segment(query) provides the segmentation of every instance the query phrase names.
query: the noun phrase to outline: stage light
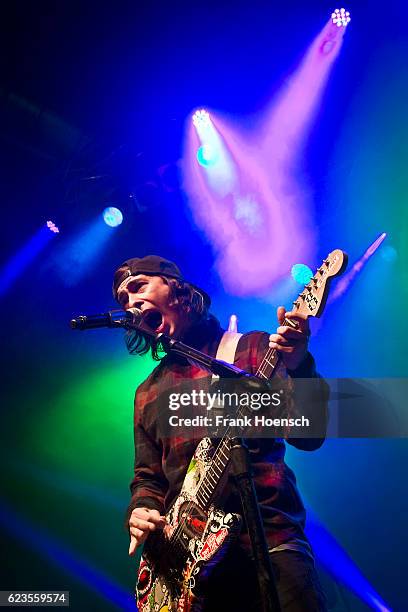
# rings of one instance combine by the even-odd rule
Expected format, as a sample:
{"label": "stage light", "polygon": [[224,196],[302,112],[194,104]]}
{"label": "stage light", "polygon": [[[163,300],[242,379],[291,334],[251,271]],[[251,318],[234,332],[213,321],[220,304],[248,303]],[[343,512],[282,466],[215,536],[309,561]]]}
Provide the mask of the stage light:
{"label": "stage light", "polygon": [[[338,9],[332,16],[328,10],[326,22],[311,42],[299,66],[278,95],[274,95],[263,121],[254,121],[256,128],[251,135],[236,117],[234,128],[232,120],[212,110],[211,116],[203,109],[189,115],[186,133],[186,152],[183,165],[183,186],[188,196],[188,204],[193,210],[195,222],[205,232],[216,253],[215,264],[227,292],[233,295],[263,296],[274,283],[283,281],[281,261],[298,262],[312,260],[315,254],[315,235],[307,221],[312,209],[312,202],[297,172],[293,172],[304,149],[333,65],[341,50],[346,27],[337,27],[333,20],[346,24],[351,20],[348,11]],[[219,154],[219,159],[209,168],[207,151],[196,151],[202,145],[211,145]],[[287,217],[296,218],[298,222],[287,232]],[[289,266],[284,282],[294,285]],[[281,180],[283,167],[287,176]],[[249,261],[252,273],[248,275]]]}
{"label": "stage light", "polygon": [[81,581],[87,589],[91,589],[103,598],[110,601],[115,609],[129,610],[134,609],[134,598],[121,586],[106,576],[104,572],[94,567],[88,562],[81,558],[80,554],[72,551],[72,547],[67,546],[62,540],[58,540],[41,527],[18,513],[1,499],[0,504],[0,524],[4,533],[9,532],[11,536],[24,543],[25,549],[32,550],[37,554],[39,559],[45,559],[52,568],[60,570],[69,575],[74,577],[75,581]]}
{"label": "stage light", "polygon": [[[52,264],[57,274],[65,285],[72,288],[94,269],[95,263],[105,248],[109,240],[112,240],[116,233],[113,229],[122,222],[122,213],[117,209],[113,207],[108,207],[103,212],[99,212],[97,216],[88,223],[81,224],[76,234],[71,236],[69,240],[65,241],[63,246],[55,256]],[[51,233],[47,230],[47,234]]]}
{"label": "stage light", "polygon": [[385,239],[387,237],[387,233],[383,232],[368,248],[364,254],[363,256],[364,260],[366,260],[371,256],[372,256],[382,243]]}
{"label": "stage light", "polygon": [[302,285],[307,285],[313,276],[313,272],[307,265],[303,264],[296,264],[292,266],[291,272],[292,276],[295,281]]}
{"label": "stage light", "polygon": [[341,9],[335,9],[331,16],[332,20],[333,23],[339,27],[346,27],[351,20],[350,13],[343,8],[339,8]]}
{"label": "stage light", "polygon": [[192,119],[194,126],[198,129],[206,127],[208,127],[211,125],[211,121],[209,113],[204,109],[201,109],[196,111],[193,116]]}
{"label": "stage light", "polygon": [[28,265],[43,251],[50,241],[54,239],[59,231],[53,222],[47,221],[46,223],[42,222],[40,229],[13,255],[9,259],[0,269],[0,296],[6,293],[12,285],[22,274]]}
{"label": "stage light", "polygon": [[123,221],[123,217],[122,212],[118,209],[114,207],[107,207],[103,212],[103,217],[104,221],[108,226],[112,227],[116,227],[120,225]]}
{"label": "stage light", "polygon": [[[374,255],[387,236],[387,232],[383,232],[366,250],[363,255],[359,258],[347,272],[338,282],[335,288],[331,293],[329,297],[329,303],[331,303],[339,297],[344,294],[351,284],[352,282],[366,264],[369,259]],[[383,247],[382,251],[384,251]]]}
{"label": "stage light", "polygon": [[338,584],[343,586],[353,593],[371,609],[380,612],[391,612],[391,609],[376,591],[362,573],[359,568],[330,532],[319,519],[317,515],[311,508],[307,507],[308,521],[306,532],[312,544],[317,559],[322,565],[334,578]]}
{"label": "stage light", "polygon": [[391,263],[397,260],[398,256],[398,254],[395,248],[389,245],[383,248],[380,253],[382,258],[387,262]]}
{"label": "stage light", "polygon": [[230,318],[229,319],[228,331],[231,332],[237,333],[238,331],[238,325],[237,327],[238,320],[237,316],[235,314],[231,314]]}
{"label": "stage light", "polygon": [[197,151],[197,159],[199,164],[205,167],[209,167],[214,165],[217,161],[219,157],[219,152],[212,146],[208,144],[203,144]]}
{"label": "stage light", "polygon": [[46,224],[50,231],[54,233],[59,233],[59,228],[50,220],[46,222]]}

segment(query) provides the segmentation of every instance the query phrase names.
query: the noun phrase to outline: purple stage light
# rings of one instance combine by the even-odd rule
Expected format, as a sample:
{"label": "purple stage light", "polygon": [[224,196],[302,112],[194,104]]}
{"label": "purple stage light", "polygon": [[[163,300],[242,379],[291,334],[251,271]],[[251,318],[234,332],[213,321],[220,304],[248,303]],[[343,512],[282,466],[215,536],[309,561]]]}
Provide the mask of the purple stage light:
{"label": "purple stage light", "polygon": [[362,269],[366,265],[367,261],[371,258],[383,242],[387,236],[387,232],[383,232],[366,250],[362,256],[356,261],[352,267],[339,281],[334,291],[330,294],[329,303],[331,303],[345,293],[357,275]]}
{"label": "purple stage light", "polygon": [[[231,126],[227,118],[213,112],[211,116],[203,109],[197,111],[188,127],[184,164],[184,186],[196,223],[206,234],[217,252],[215,266],[226,290],[234,295],[266,296],[274,284],[286,277],[289,262],[314,259],[316,238],[311,203],[307,189],[299,177],[298,163],[334,62],[340,53],[346,27],[337,27],[330,18],[312,42],[300,65],[273,102],[257,132],[250,135],[238,126]],[[212,166],[203,159],[197,163],[197,150],[209,145],[219,152],[219,158]],[[340,18],[348,22],[350,17],[347,11],[338,9]]]}
{"label": "purple stage light", "polygon": [[331,16],[332,20],[333,23],[339,27],[346,27],[351,20],[350,13],[343,8],[339,8],[341,9],[335,9]]}
{"label": "purple stage light", "polygon": [[230,318],[229,319],[228,331],[231,332],[237,333],[238,331],[238,325],[237,327],[238,320],[237,316],[235,314],[231,314]]}
{"label": "purple stage light", "polygon": [[204,109],[200,109],[195,112],[192,118],[193,123],[196,128],[198,129],[208,127],[211,125],[211,121],[209,113]]}
{"label": "purple stage light", "polygon": [[50,220],[46,222],[46,224],[50,231],[54,233],[59,233],[59,228]]}
{"label": "purple stage light", "polygon": [[[226,142],[218,128],[210,118],[208,111],[201,109],[194,114],[193,121],[189,126],[190,140],[190,144],[194,149],[194,157],[191,157],[191,162],[195,162],[194,174],[198,173],[208,189],[214,193],[215,197],[224,198],[233,190],[236,179],[236,170],[234,161],[231,156]],[[198,176],[194,180],[195,183]],[[193,151],[191,150],[189,156]]]}
{"label": "purple stage light", "polygon": [[371,245],[370,245],[366,251],[363,256],[363,259],[366,260],[378,249],[381,244],[385,239],[387,235],[384,231]]}
{"label": "purple stage light", "polygon": [[187,141],[184,175],[184,187],[197,224],[204,230],[217,251],[216,267],[225,289],[235,295],[264,295],[275,281],[283,276],[289,261],[312,257],[307,245],[311,243],[309,233],[303,226],[301,232],[291,220],[303,217],[298,211],[293,212],[293,202],[296,190],[291,188],[289,196],[281,193],[282,177],[271,162],[265,168],[265,157],[238,132],[230,127],[226,120],[217,115],[211,129],[218,136],[217,146],[221,157],[213,167],[203,168],[196,161],[196,151],[200,136],[191,123]]}

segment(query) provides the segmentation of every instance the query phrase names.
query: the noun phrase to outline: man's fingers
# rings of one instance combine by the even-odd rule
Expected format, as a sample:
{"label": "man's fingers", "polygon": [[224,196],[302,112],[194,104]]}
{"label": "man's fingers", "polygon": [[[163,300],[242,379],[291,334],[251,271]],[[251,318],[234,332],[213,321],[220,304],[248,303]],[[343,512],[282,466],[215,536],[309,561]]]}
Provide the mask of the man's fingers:
{"label": "man's fingers", "polygon": [[137,547],[144,543],[146,539],[146,534],[142,531],[137,529],[133,529],[131,535],[131,539],[129,547],[129,555],[132,556],[136,551]]}
{"label": "man's fingers", "polygon": [[277,309],[277,316],[280,327],[287,327],[293,331],[297,331],[296,329],[291,327],[284,324],[286,318],[287,319],[296,322],[298,326],[299,331],[310,335],[309,324],[309,318],[305,314],[293,312],[287,312],[283,306],[279,306]]}
{"label": "man's fingers", "polygon": [[128,556],[133,556],[136,550],[137,546],[137,541],[135,537],[133,536],[131,536],[131,537],[128,554],[130,555]]}
{"label": "man's fingers", "polygon": [[140,521],[144,528],[151,528],[147,527],[147,523],[152,524],[159,528],[163,528],[166,523],[165,517],[160,515],[160,513],[156,510],[151,510],[147,508],[135,508],[132,512],[129,523],[133,523],[136,521]]}
{"label": "man's fingers", "polygon": [[149,531],[144,531],[134,527],[130,529],[130,533],[131,537],[135,538],[136,542],[136,547],[144,543],[149,533]]}
{"label": "man's fingers", "polygon": [[288,312],[290,313],[285,313],[285,318],[292,321],[296,322],[298,326],[298,329],[302,330],[307,333],[310,334],[310,330],[309,319],[307,315],[299,313],[294,313]]}
{"label": "man's fingers", "polygon": [[285,318],[291,320],[295,321],[302,325],[308,322],[308,316],[303,313],[287,311],[282,305],[277,308],[277,317],[280,324],[282,324]]}
{"label": "man's fingers", "polygon": [[135,517],[131,518],[129,522],[129,525],[143,530],[154,530],[156,526],[153,522],[152,522]]}
{"label": "man's fingers", "polygon": [[287,339],[288,338],[296,340],[301,339],[307,337],[307,333],[299,329],[295,329],[285,326],[281,326],[277,328],[277,333]]}
{"label": "man's fingers", "polygon": [[148,521],[154,523],[157,527],[162,528],[163,528],[166,523],[166,519],[165,517],[160,515],[158,511],[153,511],[156,513],[154,514],[149,514]]}
{"label": "man's fingers", "polygon": [[[307,349],[308,340],[310,335],[309,320],[307,315],[294,312],[287,312],[283,306],[277,307],[277,314],[279,325],[277,333],[269,335],[269,347],[280,352],[284,363],[287,368],[291,370],[295,370],[303,360]],[[297,324],[293,327],[288,324],[289,320]]]}
{"label": "man's fingers", "polygon": [[284,321],[285,317],[286,310],[283,306],[279,306],[277,309],[277,316],[279,324],[282,325]]}
{"label": "man's fingers", "polygon": [[142,519],[144,520],[148,520],[157,516],[160,516],[158,512],[155,510],[151,510],[147,508],[142,507],[140,508],[136,508],[132,511],[132,515]]}
{"label": "man's fingers", "polygon": [[285,318],[292,320],[295,320],[301,322],[306,321],[308,320],[308,316],[306,314],[298,312],[285,312]]}
{"label": "man's fingers", "polygon": [[169,538],[170,538],[174,530],[174,527],[171,525],[167,523],[164,528],[163,530],[165,535]]}
{"label": "man's fingers", "polygon": [[155,530],[157,528],[163,529],[166,524],[166,520],[164,516],[161,516],[157,510],[151,510],[147,508],[135,508],[132,512],[129,521],[129,527],[131,538],[129,546],[129,555],[133,556],[138,546],[144,543],[150,532]]}
{"label": "man's fingers", "polygon": [[283,337],[282,335],[278,334],[271,334],[269,338],[270,342],[277,344],[288,345],[288,340]]}
{"label": "man's fingers", "polygon": [[150,532],[156,529],[156,527],[164,528],[167,524],[164,517],[160,517],[160,522],[156,525],[147,521],[135,518],[129,522],[129,527],[131,538],[129,549],[129,555],[132,556],[135,552],[138,546],[144,543],[148,536]]}
{"label": "man's fingers", "polygon": [[137,528],[139,527],[131,526],[130,528],[130,532],[131,536],[134,536],[137,540],[141,538],[145,533],[149,533],[150,532]]}
{"label": "man's fingers", "polygon": [[294,347],[292,346],[285,346],[281,344],[273,343],[275,342],[270,342],[269,344],[270,348],[276,349],[277,350],[281,352],[287,353],[291,353],[294,351]]}

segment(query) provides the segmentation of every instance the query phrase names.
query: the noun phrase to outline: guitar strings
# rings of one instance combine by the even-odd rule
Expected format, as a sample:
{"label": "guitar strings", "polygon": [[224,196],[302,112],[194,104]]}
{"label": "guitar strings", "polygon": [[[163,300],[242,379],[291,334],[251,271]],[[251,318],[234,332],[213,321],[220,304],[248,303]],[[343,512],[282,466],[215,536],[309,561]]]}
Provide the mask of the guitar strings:
{"label": "guitar strings", "polygon": [[[217,446],[210,466],[204,477],[198,487],[195,497],[198,501],[201,492],[205,487],[205,478],[207,478],[219,459],[221,452],[227,460],[226,462],[221,461],[221,471],[218,476],[218,480],[212,492],[210,488],[208,499],[204,501],[206,507],[215,493],[218,484],[231,459],[229,455],[224,452],[224,446],[226,451],[230,450],[228,447],[231,441],[230,431],[232,426],[228,426],[221,440]],[[279,354],[277,350],[269,347],[262,361],[255,374],[256,377],[268,379],[272,376],[279,360]],[[184,548],[184,543],[181,539],[181,533],[186,523],[186,519],[179,521],[175,529],[169,539],[170,548],[177,544],[181,544]],[[191,499],[184,512],[187,516],[196,503]],[[283,323],[287,323],[286,317]]]}
{"label": "guitar strings", "polygon": [[[267,379],[271,377],[279,359],[279,355],[276,349],[268,348],[267,352],[264,357],[255,375]],[[212,462],[204,478],[206,478],[209,474],[218,460],[221,453],[224,455],[227,460],[226,463],[222,462],[221,475],[227,467],[230,461],[230,457],[224,452],[224,446],[226,451],[231,450],[227,447],[230,443],[231,438],[229,434],[231,428],[229,425],[220,442],[216,448]],[[185,524],[185,520],[179,522],[175,530],[171,536],[170,541],[174,540],[176,542],[179,540],[180,534]],[[203,489],[205,490],[205,481],[203,480],[198,487],[195,498],[198,499]],[[195,502],[191,500],[187,506],[185,512],[188,516],[189,511],[193,508]],[[209,503],[216,490],[216,486],[213,492],[210,491],[208,499],[204,501],[205,505]],[[268,376],[266,373],[268,370]]]}
{"label": "guitar strings", "polygon": [[[277,350],[269,347],[255,375],[268,380],[272,375],[275,369],[279,359],[279,354]],[[228,448],[231,438],[229,434],[231,428],[229,425],[220,442],[216,448],[212,462],[204,478],[208,476],[219,459],[219,455],[222,453],[228,461],[222,462],[221,472],[218,476],[220,482],[220,477],[225,469],[227,468],[231,458],[225,453],[223,447],[227,451],[231,450]],[[208,495],[208,499],[203,501],[206,506],[210,501],[215,492],[216,486],[211,493],[205,490],[206,486],[203,479],[198,488],[195,496],[197,501],[203,489]],[[170,537],[169,541],[178,542],[186,521],[180,521],[173,533]],[[191,500],[184,511],[187,516],[196,502]],[[283,321],[286,323],[287,319]]]}

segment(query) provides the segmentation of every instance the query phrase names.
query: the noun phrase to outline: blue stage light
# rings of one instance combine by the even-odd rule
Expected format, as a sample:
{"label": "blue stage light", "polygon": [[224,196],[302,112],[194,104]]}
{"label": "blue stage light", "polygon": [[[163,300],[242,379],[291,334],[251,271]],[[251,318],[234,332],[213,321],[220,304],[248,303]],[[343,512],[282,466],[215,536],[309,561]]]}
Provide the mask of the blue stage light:
{"label": "blue stage light", "polygon": [[302,285],[306,285],[310,281],[313,276],[313,272],[307,265],[303,264],[296,264],[292,266],[291,272],[292,276],[295,281]]}
{"label": "blue stage light", "polygon": [[322,565],[334,578],[337,582],[345,587],[351,592],[355,594],[359,599],[367,604],[368,608],[380,612],[392,612],[390,608],[365,577],[351,558],[321,521],[311,508],[307,508],[308,518],[308,524],[306,532],[312,544],[317,559]]}
{"label": "blue stage light", "polygon": [[24,543],[25,547],[32,550],[51,564],[65,573],[74,577],[75,581],[81,581],[87,588],[92,590],[112,604],[111,608],[126,610],[135,609],[134,600],[126,589],[114,581],[101,570],[94,567],[79,555],[74,553],[63,542],[56,539],[38,525],[32,523],[25,517],[20,516],[13,508],[0,501],[0,524],[3,530]]}
{"label": "blue stage light", "polygon": [[24,271],[29,264],[42,252],[50,241],[54,239],[59,230],[50,220],[44,224],[43,221],[41,228],[13,255],[10,258],[0,270],[0,296],[4,294]]}
{"label": "blue stage light", "polygon": [[122,212],[118,209],[114,207],[107,207],[103,212],[103,217],[104,221],[108,226],[112,227],[116,227],[121,224],[123,220],[123,216]]}
{"label": "blue stage light", "polygon": [[384,260],[390,263],[394,262],[398,259],[398,254],[396,250],[393,246],[389,245],[387,245],[381,249],[380,254],[383,259]]}

